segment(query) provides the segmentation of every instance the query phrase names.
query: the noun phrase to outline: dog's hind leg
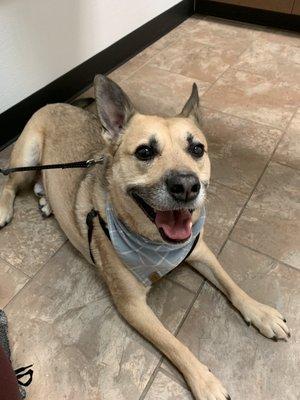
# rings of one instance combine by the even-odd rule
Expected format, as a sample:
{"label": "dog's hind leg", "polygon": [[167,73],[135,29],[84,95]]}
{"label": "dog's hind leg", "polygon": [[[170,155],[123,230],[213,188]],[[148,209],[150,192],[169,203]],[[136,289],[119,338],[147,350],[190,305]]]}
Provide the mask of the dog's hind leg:
{"label": "dog's hind leg", "polygon": [[52,209],[46,197],[41,197],[39,200],[39,208],[43,217],[46,218],[52,215]]}
{"label": "dog's hind leg", "polygon": [[[27,166],[34,166],[40,163],[42,152],[43,138],[42,131],[38,126],[37,119],[34,115],[24,128],[24,129],[21,135],[15,144],[12,152],[9,165],[10,167]],[[10,222],[13,216],[13,211],[14,201],[18,190],[32,183],[36,174],[36,171],[28,171],[24,172],[11,173],[5,181],[0,198],[0,229]]]}
{"label": "dog's hind leg", "polygon": [[52,215],[52,209],[46,197],[44,188],[41,177],[35,184],[34,187],[34,193],[38,198],[39,208],[43,217],[46,218]]}

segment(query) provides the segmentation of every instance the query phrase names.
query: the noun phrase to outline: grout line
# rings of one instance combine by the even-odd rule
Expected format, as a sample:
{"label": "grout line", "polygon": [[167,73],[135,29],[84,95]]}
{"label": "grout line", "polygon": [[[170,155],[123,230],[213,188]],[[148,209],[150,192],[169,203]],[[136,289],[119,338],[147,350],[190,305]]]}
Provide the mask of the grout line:
{"label": "grout line", "polygon": [[[221,247],[218,253],[218,255],[220,255],[224,248],[227,242],[230,238],[232,233],[236,226],[239,220],[250,200],[252,196],[260,182],[267,169],[270,164],[277,149],[281,140],[285,133],[285,132],[286,131],[282,132],[281,136],[278,140],[269,158],[266,163],[266,164],[256,182],[246,201],[244,205],[241,209],[231,229],[230,230],[224,243]],[[286,130],[287,130],[289,126],[297,111],[298,110],[295,110],[287,125]]]}
{"label": "grout line", "polygon": [[257,253],[261,255],[269,258],[274,261],[283,265],[288,268],[300,273],[300,272],[299,268],[298,268],[286,263],[286,262],[279,260],[272,256],[257,249],[243,243],[237,240],[238,239],[229,238],[228,242],[229,241],[232,242],[250,250]]}
{"label": "grout line", "polygon": [[214,108],[209,105],[205,105],[201,106],[200,104],[201,109],[205,109],[209,110],[213,112],[217,112],[226,116],[234,117],[235,118],[255,124],[265,127],[278,130],[279,131],[284,132],[287,130],[289,123],[288,124],[286,128],[279,128],[275,126],[263,123],[259,121],[253,120],[233,114]]}
{"label": "grout line", "polygon": [[[196,292],[185,286],[180,282],[176,281],[176,279],[170,276],[171,277],[166,276],[166,279],[170,282],[177,285],[178,286],[184,289],[190,293],[190,294],[194,295]],[[179,265],[178,267],[180,267]]]}
{"label": "grout line", "polygon": [[161,365],[163,361],[163,357],[161,354],[161,356],[158,363],[148,381],[139,398],[139,400],[144,400],[149,390],[152,385],[153,382],[156,377]]}
{"label": "grout line", "polygon": [[[233,191],[239,194],[241,194],[245,196],[247,196],[249,192],[243,191],[232,187],[219,181],[218,179],[211,179],[211,184],[209,186],[215,185],[216,184],[221,186],[225,188]],[[208,196],[209,194],[209,187],[208,189]]]}
{"label": "grout line", "polygon": [[162,367],[160,367],[158,372],[160,372],[167,376],[172,380],[179,384],[180,386],[189,391],[191,391],[191,390],[188,386],[184,380],[183,381],[178,378],[169,371]]}
{"label": "grout line", "polygon": [[[225,69],[217,78],[211,85],[200,97],[200,100],[224,75],[226,73],[231,69],[236,62],[235,60],[234,64],[229,64],[228,68]],[[239,55],[237,55],[237,60],[241,57],[243,53],[245,53],[252,44],[253,42],[253,40],[250,40],[246,47],[243,49]],[[216,48],[211,46],[209,47],[213,48],[218,49]],[[200,104],[201,106],[201,103]]]}
{"label": "grout line", "polygon": [[[194,297],[191,302],[189,306],[186,310],[184,314],[173,335],[174,335],[176,338],[182,326],[186,320],[195,302],[201,291],[204,286],[206,279],[203,279],[198,289],[194,294]],[[139,399],[140,400],[144,400],[146,395],[148,392],[160,368],[165,357],[162,352],[161,354],[162,354],[157,365],[154,370],[145,387]]]}
{"label": "grout line", "polygon": [[[132,75],[136,73],[150,62],[154,57],[158,56],[161,52],[166,50],[173,45],[177,38],[174,38],[170,43],[161,49],[157,49],[157,52],[150,57],[149,58],[149,59],[134,71],[127,76],[127,77],[120,81],[123,82],[124,82],[128,80]],[[138,53],[133,57],[128,60],[123,64],[120,67],[126,64],[136,56],[142,52],[150,47],[158,41],[166,36],[171,32],[179,27],[182,23],[181,23],[163,36],[145,48],[139,53]],[[114,70],[115,72],[119,67]]]}
{"label": "grout line", "polygon": [[64,241],[64,242],[53,254],[41,267],[26,283],[9,301],[5,306],[4,309],[12,302],[34,279],[40,274],[52,259],[61,249],[68,241],[68,239]]}
{"label": "grout line", "polygon": [[177,336],[180,330],[187,318],[197,298],[201,292],[205,284],[206,280],[204,277],[203,280],[200,285],[197,291],[195,292],[194,293],[194,297],[186,311],[184,315],[174,333],[174,336],[178,337]]}
{"label": "grout line", "polygon": [[26,277],[30,279],[31,279],[31,276],[24,272],[20,269],[12,264],[7,260],[2,257],[0,257],[0,261],[3,262],[9,266],[7,267],[9,267],[15,271],[20,273],[20,272]]}
{"label": "grout line", "polygon": [[[68,239],[65,234],[61,229],[59,226],[59,229],[63,234],[65,237],[64,241],[63,242],[58,248],[58,249],[54,251],[54,252],[50,257],[49,259],[48,259],[43,263],[42,264],[38,271],[31,276],[32,275],[25,274],[31,278],[34,278],[36,275],[52,258],[60,249],[68,240]],[[23,262],[22,260],[22,264],[21,262],[20,267],[14,267],[19,271],[20,271],[24,273],[21,268],[22,268]],[[52,217],[57,221],[53,215]]]}
{"label": "grout line", "polygon": [[277,159],[272,159],[271,162],[274,163],[278,164],[282,166],[287,167],[297,172],[299,172],[299,168],[296,167],[280,161],[275,160]]}

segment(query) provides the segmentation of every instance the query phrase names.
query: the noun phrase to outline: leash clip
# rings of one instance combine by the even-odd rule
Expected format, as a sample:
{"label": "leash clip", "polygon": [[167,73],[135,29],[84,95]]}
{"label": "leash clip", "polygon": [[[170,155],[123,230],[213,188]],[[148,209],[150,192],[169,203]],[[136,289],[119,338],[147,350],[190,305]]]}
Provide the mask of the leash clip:
{"label": "leash clip", "polygon": [[5,176],[9,174],[9,169],[1,169],[0,167],[0,174],[3,174]]}
{"label": "leash clip", "polygon": [[86,167],[89,168],[94,165],[103,163],[104,159],[104,156],[100,156],[100,157],[92,159],[87,160],[86,163]]}

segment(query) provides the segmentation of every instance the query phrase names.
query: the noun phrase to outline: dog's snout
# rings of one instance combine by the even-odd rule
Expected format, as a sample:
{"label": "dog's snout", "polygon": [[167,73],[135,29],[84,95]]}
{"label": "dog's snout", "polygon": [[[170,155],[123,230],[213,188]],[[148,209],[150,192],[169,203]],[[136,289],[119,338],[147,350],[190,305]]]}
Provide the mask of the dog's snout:
{"label": "dog's snout", "polygon": [[166,185],[169,192],[176,201],[184,202],[188,202],[194,200],[198,196],[200,189],[201,185],[199,179],[195,174],[188,172],[172,172],[166,179]]}

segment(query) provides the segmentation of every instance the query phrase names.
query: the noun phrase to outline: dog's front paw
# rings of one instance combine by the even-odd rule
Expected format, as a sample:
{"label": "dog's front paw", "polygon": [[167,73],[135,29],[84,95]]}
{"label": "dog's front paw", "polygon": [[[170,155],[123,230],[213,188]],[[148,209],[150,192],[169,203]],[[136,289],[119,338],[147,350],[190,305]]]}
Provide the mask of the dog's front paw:
{"label": "dog's front paw", "polygon": [[287,341],[290,336],[290,331],[283,316],[275,309],[271,307],[258,302],[248,297],[240,302],[236,306],[242,314],[245,320],[248,325],[253,325],[259,330],[261,334],[268,338],[275,340],[285,340]]}
{"label": "dog's front paw", "polygon": [[202,365],[200,368],[193,372],[192,377],[186,377],[186,379],[196,400],[232,400],[228,393],[226,389],[222,386],[221,382],[212,374],[206,366]]}

